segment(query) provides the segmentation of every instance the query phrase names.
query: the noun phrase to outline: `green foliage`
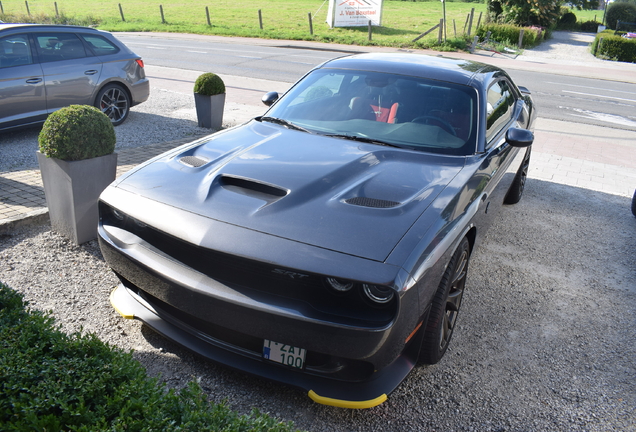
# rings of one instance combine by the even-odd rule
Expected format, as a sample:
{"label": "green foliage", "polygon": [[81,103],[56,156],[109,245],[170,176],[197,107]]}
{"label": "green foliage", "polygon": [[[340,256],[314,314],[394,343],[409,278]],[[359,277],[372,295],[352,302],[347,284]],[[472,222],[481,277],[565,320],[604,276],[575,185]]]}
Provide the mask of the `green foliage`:
{"label": "green foliage", "polygon": [[636,4],[630,3],[612,3],[609,7],[606,14],[606,22],[608,27],[615,30],[617,25],[617,21],[631,22],[632,23],[636,22]]}
{"label": "green foliage", "polygon": [[566,12],[568,13],[563,14],[559,21],[559,24],[567,25],[571,25],[576,23],[577,22],[577,18],[575,14],[571,12]]}
{"label": "green foliage", "polygon": [[489,19],[496,22],[512,24],[520,26],[530,26],[553,27],[556,25],[561,15],[561,0],[488,0]]}
{"label": "green foliage", "polygon": [[252,431],[285,432],[294,430],[292,423],[282,423],[255,410],[249,415],[238,415],[223,404],[211,404],[199,386],[193,382],[179,392],[166,389],[154,379],[148,378],[144,369],[130,354],[108,346],[93,335],[72,334],[67,335],[54,327],[53,320],[45,313],[28,310],[21,295],[0,282],[0,409],[0,431],[48,431],[71,430],[82,432],[105,431],[212,431],[245,432]]}
{"label": "green foliage", "polygon": [[539,44],[543,41],[545,32],[540,28],[536,27],[522,27],[509,24],[495,24],[491,23],[480,26],[476,33],[480,38],[484,38],[488,32],[491,32],[490,39],[500,43],[517,47],[521,30],[524,30],[524,34],[522,42],[522,48],[530,48]]}
{"label": "green foliage", "polygon": [[591,21],[586,21],[580,24],[580,31],[584,32],[588,32],[595,33],[598,31],[598,26],[602,24],[601,23],[596,21],[590,20]]}
{"label": "green foliage", "polygon": [[613,31],[606,30],[596,36],[595,40],[592,46],[592,51],[596,57],[617,61],[636,63],[636,40],[624,38],[613,34]]}
{"label": "green foliage", "polygon": [[194,88],[194,92],[202,95],[209,96],[221,94],[225,93],[225,86],[223,80],[217,75],[213,73],[204,73],[197,78],[195,82]]}
{"label": "green foliage", "polygon": [[95,107],[84,105],[70,105],[50,114],[43,126],[38,138],[40,151],[48,157],[71,161],[87,159],[112,154],[115,148],[116,138],[113,125],[108,117]]}

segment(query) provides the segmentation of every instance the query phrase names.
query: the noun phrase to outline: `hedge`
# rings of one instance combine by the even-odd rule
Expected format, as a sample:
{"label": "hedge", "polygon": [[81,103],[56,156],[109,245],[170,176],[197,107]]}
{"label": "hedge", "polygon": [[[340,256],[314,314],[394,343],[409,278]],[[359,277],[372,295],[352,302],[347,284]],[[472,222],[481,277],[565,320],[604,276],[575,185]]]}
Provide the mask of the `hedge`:
{"label": "hedge", "polygon": [[624,38],[618,35],[614,35],[614,31],[605,31],[597,34],[592,46],[592,51],[596,57],[617,61],[636,63],[636,40]]}
{"label": "hedge", "polygon": [[543,40],[545,35],[545,31],[537,27],[522,27],[509,24],[498,24],[490,23],[479,26],[476,35],[483,39],[489,31],[490,33],[490,39],[500,43],[512,45],[516,47],[518,45],[519,37],[521,30],[524,30],[524,34],[522,42],[522,48],[530,48],[540,44]]}
{"label": "hedge", "polygon": [[198,385],[193,382],[179,392],[168,390],[155,379],[148,377],[142,365],[129,354],[107,345],[93,335],[74,334],[68,335],[55,326],[54,321],[47,313],[28,309],[21,295],[0,282],[0,402],[0,431],[49,431],[71,430],[80,432],[109,431],[245,431],[278,431],[285,432],[294,430],[292,423],[282,423],[266,415],[253,411],[251,415],[240,416],[223,404],[212,404]]}

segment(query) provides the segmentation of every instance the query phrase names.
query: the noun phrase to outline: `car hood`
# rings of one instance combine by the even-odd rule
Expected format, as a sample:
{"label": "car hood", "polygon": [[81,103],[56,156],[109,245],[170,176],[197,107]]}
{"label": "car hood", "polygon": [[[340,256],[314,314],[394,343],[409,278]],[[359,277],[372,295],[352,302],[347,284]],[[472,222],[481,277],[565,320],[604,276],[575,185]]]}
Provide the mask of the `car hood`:
{"label": "car hood", "polygon": [[[328,137],[291,130],[278,125],[253,121],[245,125],[210,136],[206,139],[165,154],[125,176],[116,183],[117,187],[162,203],[216,220],[264,233],[315,246],[377,261],[384,261],[403,236],[463,166],[464,158],[435,155]],[[152,224],[152,214],[146,223]]]}

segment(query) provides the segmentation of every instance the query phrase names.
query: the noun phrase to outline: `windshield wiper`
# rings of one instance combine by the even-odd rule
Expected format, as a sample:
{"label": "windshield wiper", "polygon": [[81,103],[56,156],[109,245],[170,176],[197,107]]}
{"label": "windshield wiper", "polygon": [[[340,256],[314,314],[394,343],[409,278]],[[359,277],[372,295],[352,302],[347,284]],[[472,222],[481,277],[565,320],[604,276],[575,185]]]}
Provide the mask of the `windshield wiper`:
{"label": "windshield wiper", "polygon": [[404,148],[398,145],[384,141],[372,138],[365,137],[361,137],[356,135],[338,134],[325,134],[324,136],[336,138],[339,138],[351,140],[367,143],[380,145],[398,148]]}
{"label": "windshield wiper", "polygon": [[280,118],[267,116],[256,117],[256,120],[269,122],[282,125],[290,129],[301,131],[308,133],[312,133],[311,131],[295,124],[286,120]]}

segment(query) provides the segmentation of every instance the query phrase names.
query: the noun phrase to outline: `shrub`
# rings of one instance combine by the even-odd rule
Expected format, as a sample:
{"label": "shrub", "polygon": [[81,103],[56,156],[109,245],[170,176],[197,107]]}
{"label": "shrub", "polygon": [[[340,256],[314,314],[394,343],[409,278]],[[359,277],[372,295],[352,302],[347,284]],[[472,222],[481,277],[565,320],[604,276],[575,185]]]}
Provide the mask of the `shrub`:
{"label": "shrub", "polygon": [[583,32],[591,32],[596,33],[598,30],[598,26],[602,23],[592,20],[588,21],[586,21],[582,23],[581,22],[580,30]]}
{"label": "shrub", "polygon": [[491,24],[481,25],[477,31],[477,35],[481,38],[485,37],[486,33],[490,31],[491,33],[490,38],[495,41],[506,44],[517,46],[519,39],[520,31],[524,29],[524,34],[522,42],[522,48],[528,48],[538,45],[543,40],[544,32],[541,28],[535,27],[521,27],[509,24]]}
{"label": "shrub", "polygon": [[195,81],[194,92],[202,95],[209,96],[225,93],[225,86],[223,80],[217,75],[213,73],[205,73],[201,75]]}
{"label": "shrub", "polygon": [[560,18],[559,23],[559,24],[568,26],[571,25],[575,24],[577,22],[577,18],[575,14],[571,12],[567,12]]}
{"label": "shrub", "polygon": [[38,138],[40,152],[48,157],[71,161],[87,159],[112,154],[115,148],[116,138],[113,125],[108,117],[95,107],[84,105],[70,105],[50,114],[43,126]]}
{"label": "shrub", "polygon": [[606,22],[609,28],[616,30],[617,21],[636,22],[636,5],[632,3],[612,3],[609,7],[606,14]]}
{"label": "shrub", "polygon": [[[598,34],[592,46],[592,51],[596,57],[617,61],[636,63],[636,40],[629,39],[614,35],[608,31]],[[599,42],[603,39],[602,43]]]}
{"label": "shrub", "polygon": [[96,336],[78,334],[68,335],[55,328],[53,319],[43,312],[27,310],[21,295],[0,282],[0,395],[0,429],[8,431],[131,431],[247,431],[290,432],[294,429],[292,423],[282,423],[255,410],[252,414],[239,416],[224,404],[211,404],[199,386],[192,382],[178,393],[172,390],[166,391],[165,386],[148,377],[142,365],[129,354],[101,342]]}

